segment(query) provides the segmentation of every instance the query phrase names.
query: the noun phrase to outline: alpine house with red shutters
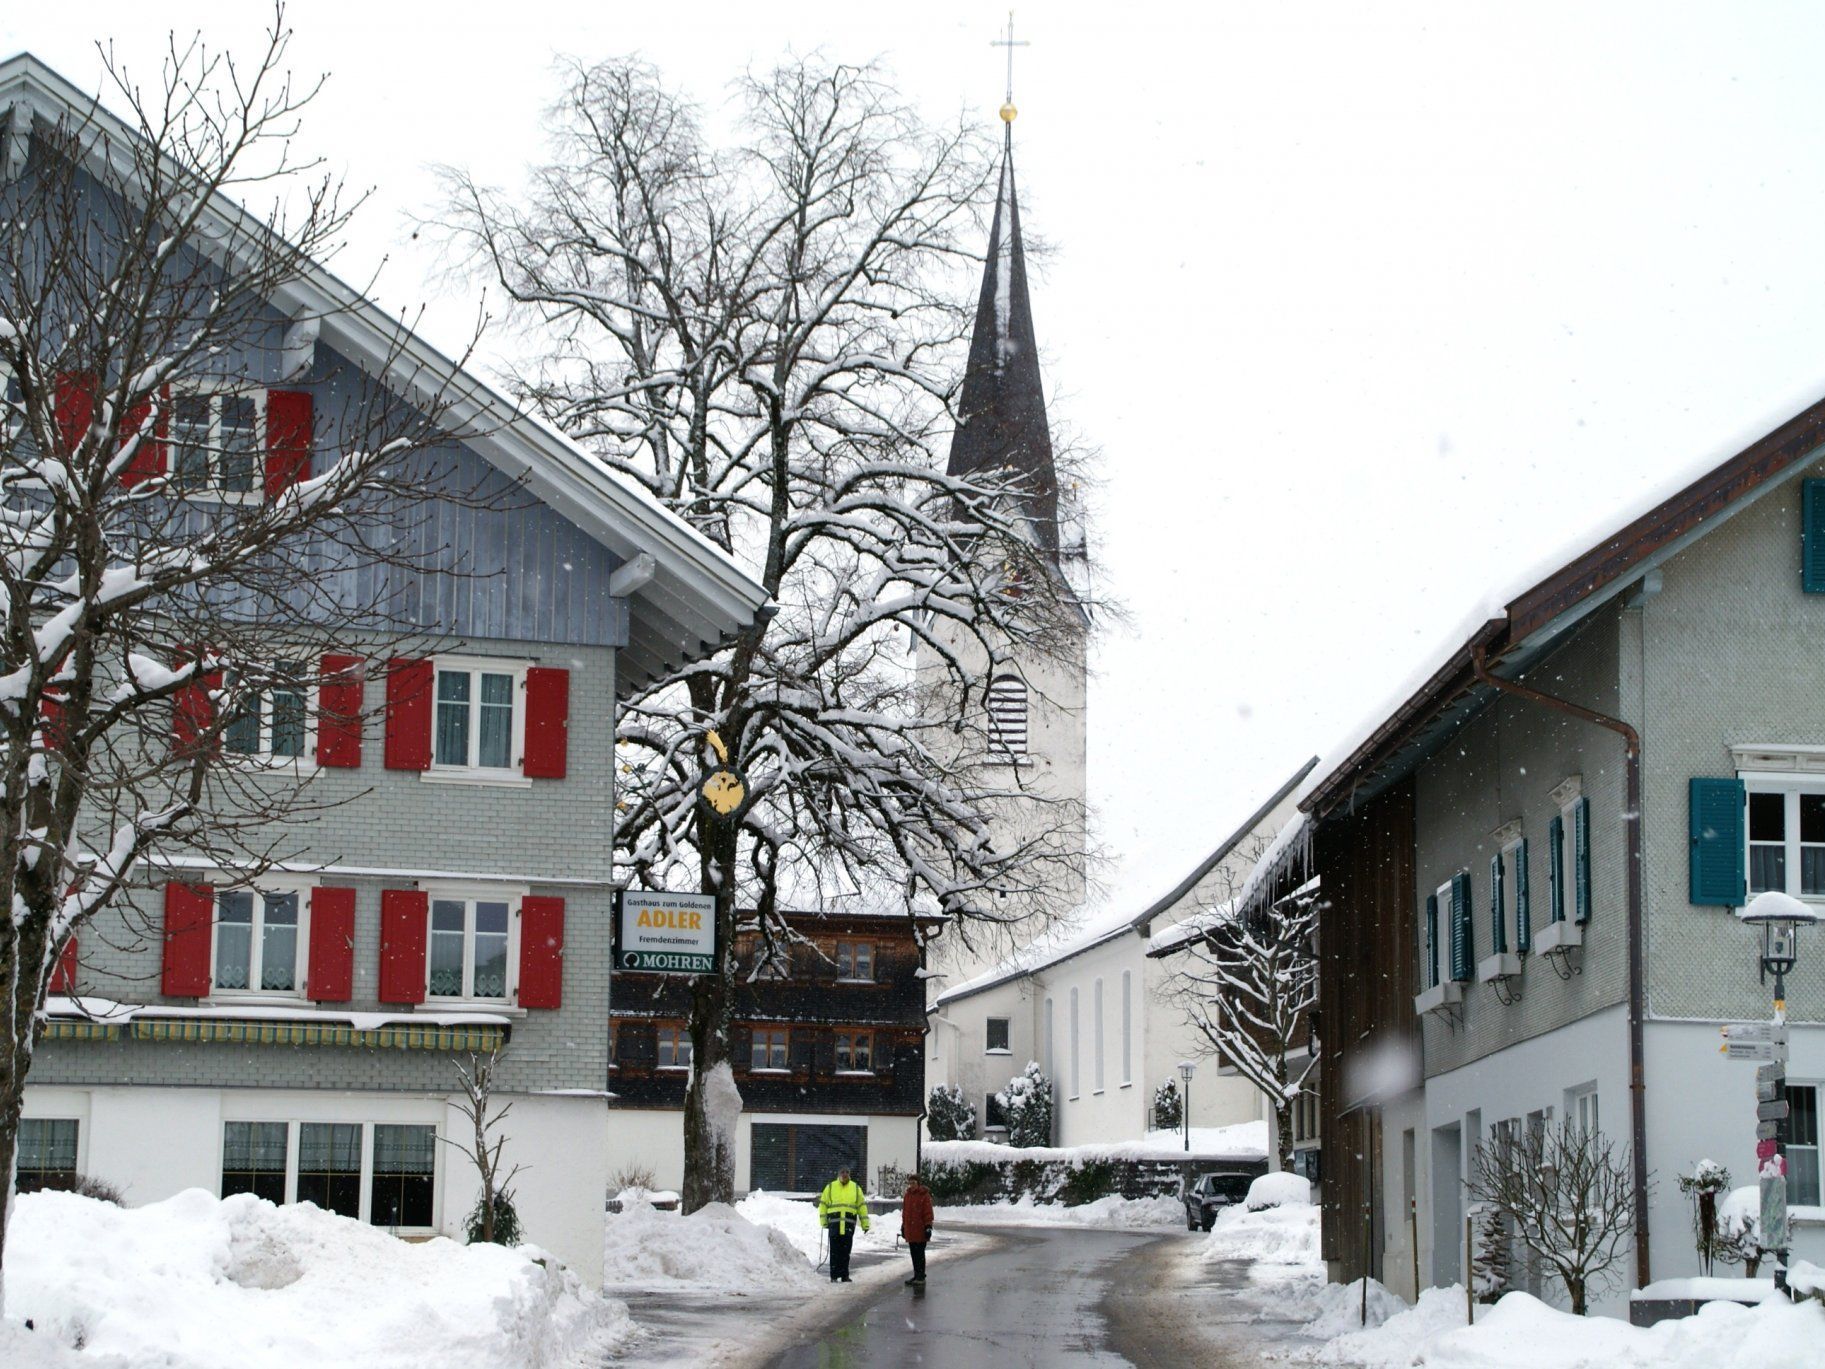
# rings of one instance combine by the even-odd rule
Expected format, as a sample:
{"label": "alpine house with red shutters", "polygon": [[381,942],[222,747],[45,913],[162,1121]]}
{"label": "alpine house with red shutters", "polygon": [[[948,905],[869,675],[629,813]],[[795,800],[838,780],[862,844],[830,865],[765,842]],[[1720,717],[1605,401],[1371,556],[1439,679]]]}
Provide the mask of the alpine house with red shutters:
{"label": "alpine house with red shutters", "polygon": [[[614,715],[619,695],[751,625],[767,597],[732,561],[567,441],[536,424],[327,272],[311,266],[275,311],[272,348],[234,359],[221,384],[171,393],[167,419],[135,458],[134,479],[167,478],[197,504],[260,501],[336,461],[331,436],[359,390],[409,402],[428,383],[459,397],[436,455],[454,490],[513,497],[436,501],[426,519],[430,552],[461,565],[381,568],[408,606],[397,637],[349,641],[323,657],[316,696],[271,692],[220,730],[221,744],[270,784],[310,778],[311,821],[286,833],[287,860],[256,880],[198,857],[167,857],[135,892],[134,905],[86,926],[61,963],[27,1090],[18,1175],[21,1188],[68,1183],[78,1172],[106,1180],[137,1205],[193,1188],[316,1204],[402,1233],[459,1233],[477,1194],[473,1166],[441,1141],[462,1138],[457,1064],[506,1041],[496,1094],[513,1102],[508,1162],[524,1165],[513,1188],[524,1231],[585,1275],[599,1274],[613,1123],[606,1106]],[[134,135],[44,65],[25,55],[0,63],[0,140],[13,147],[65,119],[96,118],[120,141]],[[181,747],[213,720],[207,680],[176,700],[173,743]],[[88,424],[94,383],[75,374],[57,382],[57,420],[79,431]],[[225,201],[212,209],[231,223],[242,211]]]}

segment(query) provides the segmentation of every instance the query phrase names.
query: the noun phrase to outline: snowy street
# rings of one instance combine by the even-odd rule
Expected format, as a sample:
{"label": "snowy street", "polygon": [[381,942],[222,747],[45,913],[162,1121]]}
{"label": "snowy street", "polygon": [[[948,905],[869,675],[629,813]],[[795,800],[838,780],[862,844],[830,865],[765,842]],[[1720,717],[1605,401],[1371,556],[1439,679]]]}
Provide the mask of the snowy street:
{"label": "snowy street", "polygon": [[892,1283],[839,1323],[802,1333],[788,1350],[764,1361],[773,1369],[800,1369],[841,1364],[846,1369],[886,1369],[890,1366],[936,1365],[965,1369],[975,1366],[1132,1365],[1138,1369],[1194,1363],[1224,1369],[1265,1363],[1257,1352],[1292,1333],[1293,1327],[1258,1321],[1256,1308],[1240,1293],[1249,1279],[1247,1265],[1201,1265],[1202,1236],[1045,1227],[984,1228],[994,1243],[978,1253],[936,1266],[925,1290]]}

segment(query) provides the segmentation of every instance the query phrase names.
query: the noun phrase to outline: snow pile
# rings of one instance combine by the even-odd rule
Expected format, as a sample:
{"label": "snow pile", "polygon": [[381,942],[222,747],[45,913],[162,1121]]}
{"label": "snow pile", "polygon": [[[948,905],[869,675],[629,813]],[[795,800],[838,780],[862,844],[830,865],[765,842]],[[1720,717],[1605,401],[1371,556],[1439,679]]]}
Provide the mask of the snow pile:
{"label": "snow pile", "polygon": [[[804,1257],[807,1264],[815,1264],[824,1258],[823,1239],[815,1203],[790,1199],[757,1190],[737,1203],[734,1210],[748,1221],[784,1236]],[[853,1252],[858,1253],[869,1250],[892,1251],[900,1227],[900,1215],[896,1212],[871,1215],[871,1231],[855,1230]]]}
{"label": "snow pile", "polygon": [[1796,1260],[1789,1266],[1787,1280],[1789,1288],[1797,1294],[1825,1299],[1825,1268],[1805,1260]]}
{"label": "snow pile", "polygon": [[1320,1262],[1320,1210],[1308,1202],[1249,1211],[1244,1205],[1221,1209],[1204,1245],[1203,1258],[1206,1262],[1241,1260],[1271,1265],[1312,1265]]}
{"label": "snow pile", "polygon": [[1311,1318],[1305,1327],[1305,1334],[1316,1339],[1328,1341],[1336,1337],[1378,1327],[1392,1317],[1406,1311],[1408,1307],[1404,1300],[1374,1279],[1367,1280],[1365,1324],[1365,1296],[1364,1281],[1360,1279],[1348,1284],[1325,1283],[1310,1303]]}
{"label": "snow pile", "polygon": [[604,1246],[605,1287],[680,1286],[712,1291],[789,1290],[816,1283],[812,1263],[788,1235],[776,1227],[757,1225],[729,1204],[712,1203],[689,1215],[660,1211],[643,1202],[635,1202],[607,1218]]}
{"label": "snow pile", "polygon": [[1615,1318],[1571,1316],[1524,1293],[1510,1293],[1492,1308],[1478,1308],[1476,1325],[1467,1325],[1464,1290],[1458,1287],[1425,1290],[1417,1306],[1389,1317],[1379,1326],[1334,1337],[1315,1354],[1318,1361],[1374,1369],[1404,1369],[1412,1364],[1432,1369],[1580,1369],[1600,1365],[1607,1369],[1816,1369],[1825,1340],[1825,1306],[1774,1299],[1752,1308],[1728,1303],[1708,1304],[1698,1315],[1639,1329]]}
{"label": "snow pile", "polygon": [[[631,1331],[625,1307],[584,1289],[574,1275],[533,1247],[465,1246],[440,1238],[413,1244],[307,1204],[277,1207],[249,1194],[220,1199],[196,1189],[132,1210],[56,1191],[20,1197],[7,1238],[6,1314],[13,1322],[34,1321],[34,1334],[12,1325],[0,1339],[0,1364],[19,1365],[105,1364],[110,1369],[241,1369],[246,1365],[313,1364],[394,1369],[556,1365],[605,1352]],[[83,1356],[51,1354],[45,1346],[82,1347]]]}
{"label": "snow pile", "polygon": [[1018,1201],[976,1205],[940,1207],[935,1216],[940,1229],[949,1224],[1024,1226],[1088,1226],[1109,1229],[1141,1230],[1182,1226],[1186,1213],[1180,1199],[1169,1197],[1128,1199],[1113,1195],[1072,1207],[1059,1203],[1035,1203],[1029,1194]]}
{"label": "snow pile", "polygon": [[1259,1176],[1252,1182],[1243,1205],[1248,1211],[1253,1212],[1279,1207],[1309,1207],[1313,1205],[1311,1187],[1307,1180],[1296,1174],[1281,1172]]}

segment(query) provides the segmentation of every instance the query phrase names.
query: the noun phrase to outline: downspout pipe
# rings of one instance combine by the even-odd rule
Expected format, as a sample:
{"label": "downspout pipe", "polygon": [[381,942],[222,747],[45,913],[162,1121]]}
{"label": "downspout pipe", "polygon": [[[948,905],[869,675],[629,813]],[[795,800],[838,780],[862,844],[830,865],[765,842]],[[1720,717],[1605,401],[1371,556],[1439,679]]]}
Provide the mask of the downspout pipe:
{"label": "downspout pipe", "polygon": [[1519,697],[1619,734],[1625,744],[1625,806],[1628,1003],[1628,1018],[1636,1286],[1641,1289],[1650,1283],[1648,1168],[1646,1153],[1645,1062],[1643,1022],[1645,1017],[1641,759],[1641,743],[1638,731],[1629,723],[1515,681],[1498,677],[1489,670],[1484,646],[1477,644],[1470,649],[1474,678],[1496,691]]}

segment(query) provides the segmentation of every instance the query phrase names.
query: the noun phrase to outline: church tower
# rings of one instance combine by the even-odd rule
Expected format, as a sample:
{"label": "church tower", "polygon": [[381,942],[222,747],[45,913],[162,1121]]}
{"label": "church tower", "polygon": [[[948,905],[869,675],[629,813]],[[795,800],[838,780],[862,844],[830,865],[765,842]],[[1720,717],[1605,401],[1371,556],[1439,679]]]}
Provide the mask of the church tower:
{"label": "church tower", "polygon": [[1012,146],[1012,99],[1001,111],[1005,126],[997,199],[947,470],[956,477],[1010,477],[1018,482],[1025,525],[1071,611],[1072,629],[1043,655],[1013,651],[992,664],[975,644],[952,643],[980,672],[964,702],[950,685],[930,691],[927,706],[962,721],[958,759],[980,764],[985,781],[1024,796],[1004,803],[995,818],[996,842],[1006,850],[1048,831],[1047,844],[1069,858],[1047,873],[1043,887],[989,893],[984,911],[1014,923],[1002,936],[972,937],[981,943],[967,948],[953,931],[940,939],[933,953],[934,991],[966,983],[1079,907],[1084,896],[1086,766],[1085,551],[1081,508],[1074,482],[1059,480],[1046,412],[1022,239]]}

